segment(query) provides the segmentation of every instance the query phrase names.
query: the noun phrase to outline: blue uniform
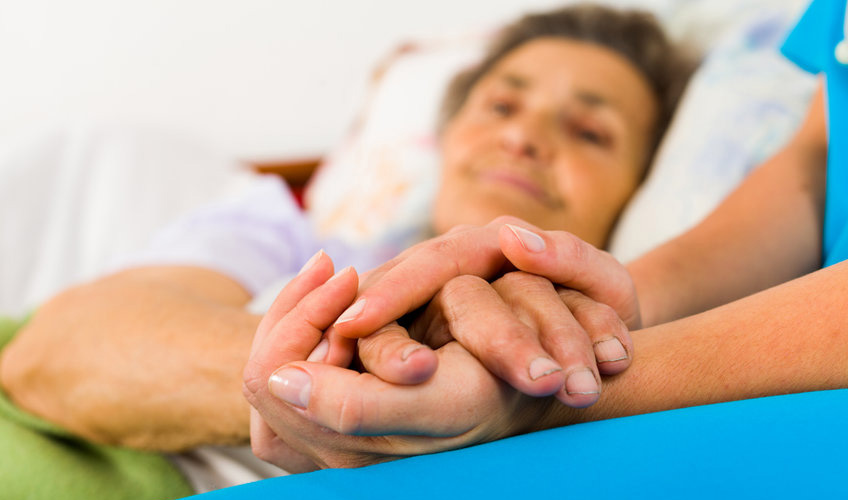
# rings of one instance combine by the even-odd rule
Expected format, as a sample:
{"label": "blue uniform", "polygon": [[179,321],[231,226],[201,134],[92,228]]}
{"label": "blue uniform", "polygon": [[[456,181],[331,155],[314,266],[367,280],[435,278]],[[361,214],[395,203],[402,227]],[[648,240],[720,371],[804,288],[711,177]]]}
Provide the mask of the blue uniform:
{"label": "blue uniform", "polygon": [[837,61],[835,54],[836,45],[845,38],[844,24],[846,9],[846,0],[814,0],[787,39],[782,49],[786,56],[808,72],[825,75],[828,128],[828,155],[826,204],[823,239],[823,261],[826,266],[848,259],[848,145],[845,140],[848,129],[848,65]]}

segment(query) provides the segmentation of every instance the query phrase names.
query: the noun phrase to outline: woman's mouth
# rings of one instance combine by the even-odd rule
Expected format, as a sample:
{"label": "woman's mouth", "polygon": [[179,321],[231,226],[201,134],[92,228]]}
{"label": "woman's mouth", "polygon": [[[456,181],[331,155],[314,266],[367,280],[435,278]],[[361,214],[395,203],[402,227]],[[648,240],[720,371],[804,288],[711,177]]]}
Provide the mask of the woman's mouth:
{"label": "woman's mouth", "polygon": [[544,204],[550,206],[557,205],[548,193],[535,181],[530,179],[525,176],[507,171],[500,170],[498,171],[484,171],[479,174],[478,179],[485,182],[491,182],[503,184],[510,186],[526,194]]}

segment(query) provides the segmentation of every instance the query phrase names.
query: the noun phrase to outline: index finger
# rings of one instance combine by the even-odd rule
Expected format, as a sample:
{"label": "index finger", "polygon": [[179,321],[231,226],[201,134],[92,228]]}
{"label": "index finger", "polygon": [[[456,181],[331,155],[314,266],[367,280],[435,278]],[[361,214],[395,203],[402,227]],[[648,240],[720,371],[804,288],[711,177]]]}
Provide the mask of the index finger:
{"label": "index finger", "polygon": [[626,269],[614,257],[565,231],[545,231],[514,217],[503,216],[494,220],[486,226],[454,231],[417,245],[386,264],[368,273],[357,300],[339,317],[334,326],[341,336],[352,338],[365,336],[425,304],[450,280],[461,275],[472,275],[487,279],[493,278],[512,268],[543,276],[551,281],[580,291],[598,302],[611,306],[629,327],[638,328],[641,324],[640,312],[633,281]]}
{"label": "index finger", "polygon": [[312,290],[324,283],[333,275],[334,265],[331,259],[323,250],[320,250],[306,262],[298,274],[284,286],[258,325],[251,350],[251,356],[255,353],[260,344],[278,322],[304,297]]}
{"label": "index finger", "polygon": [[458,230],[416,245],[391,261],[365,274],[358,299],[339,317],[334,326],[339,335],[352,338],[365,336],[425,304],[452,278],[467,274],[489,279],[500,273],[507,262],[499,246],[498,229],[506,223],[528,225],[513,217],[501,217],[485,226]]}
{"label": "index finger", "polygon": [[[266,389],[268,376],[281,365],[296,360],[305,360],[322,338],[323,333],[337,316],[350,302],[355,294],[358,279],[355,270],[351,267],[341,271],[331,278],[307,293],[276,323],[270,329],[264,337],[257,340],[255,348],[244,369],[244,384],[245,394],[252,403],[256,396]],[[283,290],[281,301],[287,301],[288,290]],[[319,274],[319,270],[310,270],[306,274]],[[294,289],[292,293],[303,291]]]}

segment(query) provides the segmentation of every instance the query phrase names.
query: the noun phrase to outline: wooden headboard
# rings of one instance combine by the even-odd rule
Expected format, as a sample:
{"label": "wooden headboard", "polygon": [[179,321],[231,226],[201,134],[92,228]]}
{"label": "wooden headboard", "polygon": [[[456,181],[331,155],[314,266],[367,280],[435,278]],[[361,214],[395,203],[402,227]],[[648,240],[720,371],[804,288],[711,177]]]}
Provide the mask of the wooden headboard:
{"label": "wooden headboard", "polygon": [[324,158],[316,157],[306,157],[297,159],[274,161],[276,160],[260,161],[252,161],[248,162],[252,169],[258,173],[265,174],[277,175],[283,178],[289,186],[299,204],[303,207],[304,205],[303,195],[305,186],[316,169],[322,162]]}
{"label": "wooden headboard", "polygon": [[285,179],[290,186],[295,187],[301,187],[305,185],[315,170],[322,163],[322,158],[317,157],[277,161],[253,161],[249,163],[253,169],[259,173],[266,174],[273,174],[278,175]]}

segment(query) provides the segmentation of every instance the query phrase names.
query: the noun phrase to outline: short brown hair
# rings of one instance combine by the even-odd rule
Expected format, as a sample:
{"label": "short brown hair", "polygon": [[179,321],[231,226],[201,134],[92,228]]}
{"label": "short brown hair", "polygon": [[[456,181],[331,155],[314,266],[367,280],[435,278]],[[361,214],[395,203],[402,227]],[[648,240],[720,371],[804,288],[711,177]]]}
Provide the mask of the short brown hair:
{"label": "short brown hair", "polygon": [[660,106],[652,151],[656,148],[672,117],[685,86],[695,66],[695,60],[682,48],[671,43],[653,14],[638,10],[621,10],[593,4],[578,4],[547,12],[527,15],[502,29],[490,45],[484,59],[473,67],[456,75],[447,88],[442,104],[439,126],[443,128],[463,106],[472,88],[500,59],[519,46],[532,40],[545,37],[558,37],[594,43],[612,50],[624,56],[645,76],[658,100]]}

